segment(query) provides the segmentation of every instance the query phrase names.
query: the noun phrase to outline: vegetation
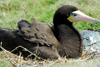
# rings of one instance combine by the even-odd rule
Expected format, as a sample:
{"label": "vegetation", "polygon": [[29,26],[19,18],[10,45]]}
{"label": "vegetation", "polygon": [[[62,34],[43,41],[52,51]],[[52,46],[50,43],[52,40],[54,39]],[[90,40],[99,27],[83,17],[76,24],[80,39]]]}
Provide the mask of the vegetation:
{"label": "vegetation", "polygon": [[[79,9],[80,10],[86,14],[92,17],[99,19],[100,15],[99,12],[100,12],[99,8],[100,10],[100,6],[99,2],[100,2],[99,0],[70,0],[72,1],[68,0],[0,0],[0,26],[1,28],[5,28],[16,29],[17,27],[17,22],[23,19],[28,20],[30,23],[30,19],[33,18],[34,18],[41,22],[50,24],[51,22],[52,24],[53,16],[55,12],[60,6],[65,5],[72,5],[78,7]],[[86,22],[83,21],[83,22],[74,23],[74,25],[77,29],[82,30],[91,29],[95,30],[100,28],[100,23],[96,23]]]}
{"label": "vegetation", "polygon": [[13,67],[13,66],[10,61],[11,60],[4,59],[0,59],[0,67]]}
{"label": "vegetation", "polygon": [[[33,18],[34,18],[41,22],[45,23],[52,24],[53,16],[56,10],[63,5],[72,5],[78,7],[79,9],[80,10],[86,14],[94,18],[95,18],[99,19],[100,15],[100,0],[0,0],[0,28],[6,28],[13,29],[17,29],[17,22],[23,19],[28,20],[30,23],[30,19]],[[100,28],[100,23],[96,23],[86,22],[83,21],[83,22],[74,23],[74,26],[79,30],[87,30],[85,29],[99,30]],[[10,67],[14,66],[9,64],[11,64],[11,61],[7,59],[8,60],[3,59],[6,58],[4,57],[9,58],[5,56],[5,53],[0,52],[0,67]],[[74,62],[70,63],[65,63],[62,65],[58,66],[58,64],[55,65],[54,64],[52,65],[51,66],[51,67],[56,66],[54,67],[59,67],[61,66],[66,67],[68,64],[68,67],[74,66],[71,65],[75,65],[74,67],[78,67],[81,66],[79,62]],[[89,67],[89,66],[92,67],[91,64],[92,66],[93,65],[93,66],[93,67],[95,67],[94,65],[93,64],[94,64],[94,62],[92,61],[88,62],[83,62],[82,65],[88,64],[87,67]],[[98,63],[96,63],[96,64],[100,64]],[[14,55],[9,55],[12,56]],[[100,60],[96,60],[99,61],[100,61]],[[84,67],[86,67],[85,65]]]}

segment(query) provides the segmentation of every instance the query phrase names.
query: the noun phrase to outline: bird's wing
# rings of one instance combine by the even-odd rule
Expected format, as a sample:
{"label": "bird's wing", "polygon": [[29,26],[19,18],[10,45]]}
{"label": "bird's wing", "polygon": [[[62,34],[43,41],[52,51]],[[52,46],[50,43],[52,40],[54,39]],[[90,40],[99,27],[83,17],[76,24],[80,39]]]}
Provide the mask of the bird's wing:
{"label": "bird's wing", "polygon": [[22,20],[18,22],[19,33],[18,34],[24,38],[24,39],[29,41],[33,43],[37,43],[37,44],[49,46],[54,45],[57,41],[57,40],[54,35],[49,25],[45,23],[41,23],[36,20],[33,18],[31,20],[32,23],[31,24],[27,21],[26,20]]}

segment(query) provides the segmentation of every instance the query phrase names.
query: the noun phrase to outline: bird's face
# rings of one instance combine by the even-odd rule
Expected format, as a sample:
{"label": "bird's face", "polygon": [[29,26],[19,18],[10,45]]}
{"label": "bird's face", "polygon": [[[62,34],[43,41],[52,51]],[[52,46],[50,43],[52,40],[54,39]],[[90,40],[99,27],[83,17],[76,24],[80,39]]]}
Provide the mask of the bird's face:
{"label": "bird's face", "polygon": [[65,6],[60,7],[56,12],[54,16],[54,21],[53,19],[55,25],[56,24],[66,24],[66,22],[70,21],[71,22],[84,21],[92,22],[96,22],[100,23],[100,21],[94,18],[88,16],[80,11],[79,10],[79,9],[73,6],[67,5],[63,5]]}
{"label": "bird's face", "polygon": [[96,22],[100,23],[100,21],[94,18],[90,17],[78,10],[71,12],[69,17],[66,19],[69,20],[71,22],[83,21],[92,22]]}

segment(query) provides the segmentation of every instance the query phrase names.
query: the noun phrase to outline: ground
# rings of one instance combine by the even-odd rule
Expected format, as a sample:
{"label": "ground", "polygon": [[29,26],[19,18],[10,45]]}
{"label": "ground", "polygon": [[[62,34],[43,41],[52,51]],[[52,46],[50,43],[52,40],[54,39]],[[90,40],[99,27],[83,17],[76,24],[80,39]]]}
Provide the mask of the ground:
{"label": "ground", "polygon": [[[100,17],[100,0],[0,0],[0,28],[6,28],[13,29],[17,29],[17,22],[23,19],[28,20],[30,23],[30,19],[33,18],[34,18],[41,22],[45,23],[52,24],[53,16],[56,10],[63,5],[71,5],[75,6],[79,8],[79,10],[92,17],[95,18],[99,19]],[[43,61],[29,60],[26,61],[22,59],[22,57],[14,55],[9,52],[3,51],[4,52],[0,52],[0,67],[13,67],[14,65],[18,67],[19,66],[21,65],[21,67],[24,65],[29,66],[34,65],[34,67],[39,67],[37,66],[44,67],[83,67],[81,66],[86,67],[98,67],[100,66],[99,61],[100,63],[100,59],[98,57],[93,59],[94,58],[87,60],[86,58],[82,59],[81,58],[77,59],[70,59],[70,60],[62,58],[64,59],[62,60],[58,60],[54,61],[48,60]],[[100,28],[100,23],[83,22],[77,22],[79,23],[74,23],[74,26],[79,30],[87,30],[85,29],[99,30]]]}

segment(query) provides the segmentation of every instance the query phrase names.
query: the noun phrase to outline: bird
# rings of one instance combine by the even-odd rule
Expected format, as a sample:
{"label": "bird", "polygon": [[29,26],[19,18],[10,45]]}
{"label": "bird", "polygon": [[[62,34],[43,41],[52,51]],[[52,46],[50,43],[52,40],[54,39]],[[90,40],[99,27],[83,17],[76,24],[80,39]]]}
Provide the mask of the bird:
{"label": "bird", "polygon": [[[80,21],[82,21],[95,22],[100,23],[100,21],[94,18],[90,17],[82,12],[76,7],[71,5],[64,5],[60,7],[56,10],[56,11],[53,18],[53,26],[50,26],[50,25],[46,23],[42,23],[33,18],[31,19],[31,23],[30,23],[26,20],[20,20],[17,25],[18,25],[18,29],[14,29],[0,28],[0,42],[2,42],[2,47],[9,51],[10,51],[15,54],[19,55],[21,51],[21,55],[26,58],[30,56],[33,57],[31,58],[40,57],[44,59],[58,59],[59,57],[74,58],[78,58],[82,56],[83,50],[83,41],[81,36],[78,30],[74,27],[73,23]],[[18,48],[16,50],[12,51],[14,49],[19,46],[23,46]],[[23,49],[22,47],[26,48],[27,50]],[[34,54],[34,55],[30,55],[32,54],[30,53]],[[27,51],[28,49],[30,51]]]}

